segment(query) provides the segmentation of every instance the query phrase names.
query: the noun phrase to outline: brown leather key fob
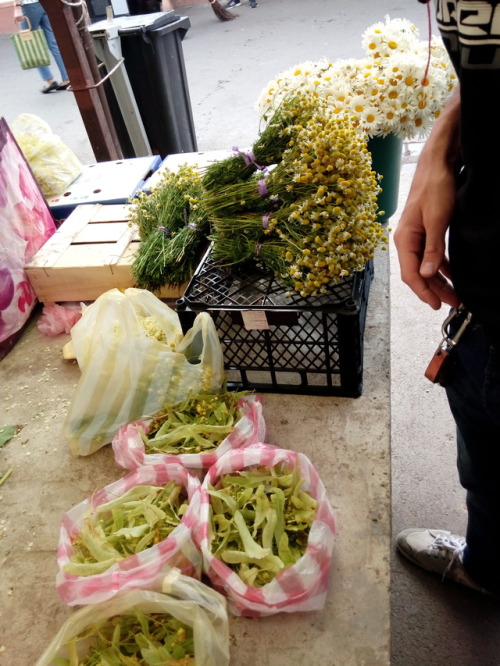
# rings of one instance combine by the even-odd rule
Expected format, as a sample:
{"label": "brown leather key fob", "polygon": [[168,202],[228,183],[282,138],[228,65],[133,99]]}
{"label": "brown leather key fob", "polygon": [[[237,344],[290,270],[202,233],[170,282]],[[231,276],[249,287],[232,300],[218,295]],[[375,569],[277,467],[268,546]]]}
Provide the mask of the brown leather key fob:
{"label": "brown leather key fob", "polygon": [[[453,350],[458,343],[463,333],[470,323],[472,316],[461,306],[457,309],[452,310],[444,322],[442,326],[443,339],[434,354],[425,371],[425,377],[434,383],[445,386],[449,379],[451,367],[453,366]],[[450,336],[450,325],[453,321],[456,325],[456,329],[454,326],[454,334]]]}
{"label": "brown leather key fob", "polygon": [[450,359],[449,353],[446,349],[438,348],[429,363],[425,372],[425,377],[432,382],[444,386],[446,381],[447,374],[447,369],[449,369]]}

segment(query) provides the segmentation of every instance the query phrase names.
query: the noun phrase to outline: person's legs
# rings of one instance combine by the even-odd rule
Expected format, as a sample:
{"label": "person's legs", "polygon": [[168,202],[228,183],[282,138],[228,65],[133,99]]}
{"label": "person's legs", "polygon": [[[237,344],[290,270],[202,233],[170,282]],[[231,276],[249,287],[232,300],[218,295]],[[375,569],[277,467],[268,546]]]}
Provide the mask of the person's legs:
{"label": "person's legs", "polygon": [[[48,17],[44,10],[40,18],[39,25],[43,29],[49,49],[53,56],[60,73],[62,82],[68,82],[68,75],[61,55]],[[37,5],[40,3],[34,3]]]}
{"label": "person's legs", "polygon": [[460,481],[467,492],[468,524],[465,538],[441,529],[410,528],[398,534],[396,541],[399,551],[411,561],[425,569],[477,590],[500,598],[500,485],[499,481],[500,463],[500,361],[498,353],[489,344],[480,327],[471,326],[465,333],[453,352],[455,366],[447,388],[448,401],[457,426],[457,463]]}
{"label": "person's legs", "polygon": [[457,367],[453,379],[447,389],[448,400],[457,426],[458,464],[460,482],[467,491],[468,522],[466,536],[466,545],[463,555],[464,567],[473,580],[496,594],[500,594],[500,380],[500,356],[488,343],[480,327],[475,327],[464,335],[465,339],[457,345],[455,352],[457,356]]}
{"label": "person's legs", "polygon": [[[43,15],[45,12],[39,3],[33,3],[31,4],[23,5],[22,9],[23,13],[28,19],[32,30],[36,30],[41,28],[41,22]],[[54,81],[51,69],[48,65],[37,69],[43,81],[49,84]],[[22,29],[28,29],[28,21],[22,21]]]}

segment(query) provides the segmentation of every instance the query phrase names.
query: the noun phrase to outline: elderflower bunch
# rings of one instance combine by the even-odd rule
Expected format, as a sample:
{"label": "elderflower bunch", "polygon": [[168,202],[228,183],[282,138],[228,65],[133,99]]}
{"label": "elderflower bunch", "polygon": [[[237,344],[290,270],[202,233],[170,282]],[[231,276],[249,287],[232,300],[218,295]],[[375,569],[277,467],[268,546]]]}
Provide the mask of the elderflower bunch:
{"label": "elderflower bunch", "polygon": [[420,40],[417,28],[406,19],[391,19],[387,16],[384,22],[375,23],[363,33],[361,42],[366,55],[359,59],[344,59],[332,63],[326,60],[305,63],[285,71],[267,85],[259,96],[258,107],[264,118],[285,97],[299,89],[314,99],[324,98],[336,114],[347,113],[354,116],[356,124],[371,137],[392,133],[401,138],[422,137],[426,135],[455,87],[457,78],[443,43],[439,38],[433,37],[429,42]]}

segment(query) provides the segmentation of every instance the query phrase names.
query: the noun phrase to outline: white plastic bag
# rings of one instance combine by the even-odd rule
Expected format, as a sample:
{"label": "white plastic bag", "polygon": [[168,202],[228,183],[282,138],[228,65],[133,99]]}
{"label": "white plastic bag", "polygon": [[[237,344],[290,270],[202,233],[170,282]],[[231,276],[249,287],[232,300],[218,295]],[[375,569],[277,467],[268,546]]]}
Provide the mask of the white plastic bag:
{"label": "white plastic bag", "polygon": [[[166,576],[163,593],[140,590],[135,590],[119,594],[109,601],[79,609],[66,621],[35,666],[51,666],[57,657],[68,658],[68,653],[65,644],[90,626],[114,616],[129,614],[136,609],[145,613],[167,613],[187,625],[193,627],[195,660],[196,666],[227,666],[229,662],[229,644],[228,621],[225,601],[222,596],[199,581],[181,575],[174,569]],[[79,654],[80,659],[85,655]]]}
{"label": "white plastic bag", "polygon": [[212,319],[208,313],[198,314],[192,327],[184,338],[177,314],[149,291],[130,288],[122,292],[117,289],[108,290],[86,309],[71,332],[72,340],[77,360],[82,372],[63,426],[63,435],[69,440],[72,452],[76,455],[89,455],[111,441],[121,426],[160,410],[165,403],[176,404],[197,393],[220,393],[224,380],[223,358],[221,345]]}
{"label": "white plastic bag", "polygon": [[45,197],[50,198],[63,193],[67,188],[82,172],[82,165],[74,153],[62,140],[59,136],[55,135],[49,125],[35,114],[22,114],[15,119],[12,124],[12,131],[31,168],[36,179]]}

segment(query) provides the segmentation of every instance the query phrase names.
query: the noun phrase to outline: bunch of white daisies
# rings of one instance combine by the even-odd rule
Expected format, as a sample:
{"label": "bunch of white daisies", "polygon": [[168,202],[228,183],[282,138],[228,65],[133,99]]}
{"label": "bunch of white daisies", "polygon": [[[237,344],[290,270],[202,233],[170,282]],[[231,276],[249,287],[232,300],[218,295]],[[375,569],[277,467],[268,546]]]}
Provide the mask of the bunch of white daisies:
{"label": "bunch of white daisies", "polygon": [[348,114],[360,128],[366,132],[368,138],[392,133],[403,139],[425,136],[445,104],[457,82],[455,71],[440,37],[432,37],[430,41],[420,41],[418,29],[406,19],[391,19],[387,16],[384,22],[377,22],[362,34],[362,46],[366,54],[365,58],[330,61],[307,62],[283,72],[265,87],[258,99],[258,108],[265,121],[283,99],[298,90],[313,97],[326,99],[330,107],[338,114]]}

